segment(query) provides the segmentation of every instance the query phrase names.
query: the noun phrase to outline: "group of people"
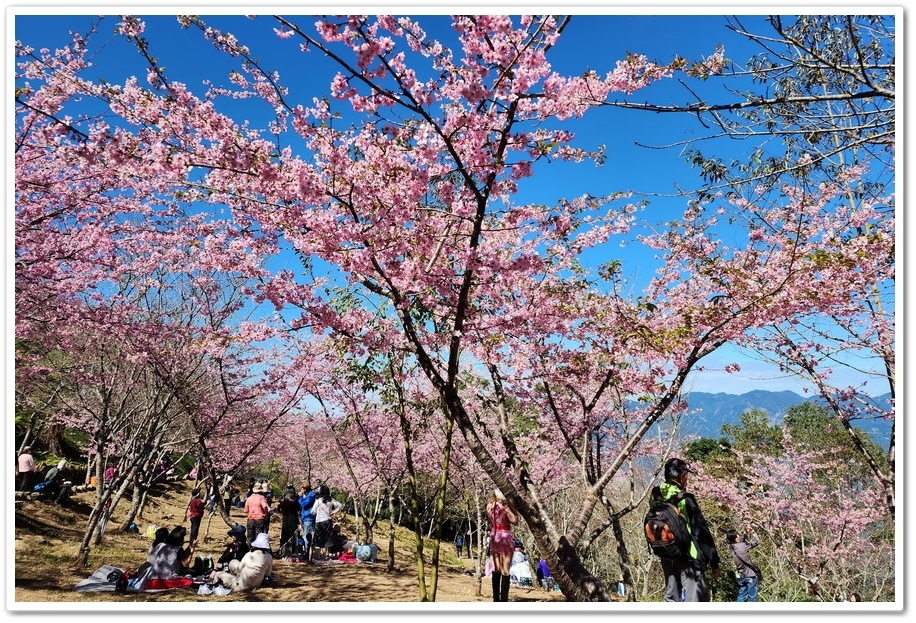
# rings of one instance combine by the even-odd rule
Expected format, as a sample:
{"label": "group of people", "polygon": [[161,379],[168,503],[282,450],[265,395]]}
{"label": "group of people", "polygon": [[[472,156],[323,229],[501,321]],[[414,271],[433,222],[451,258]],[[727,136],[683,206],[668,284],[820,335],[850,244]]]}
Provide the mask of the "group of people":
{"label": "group of people", "polygon": [[35,461],[31,451],[31,446],[25,445],[17,458],[16,472],[17,480],[17,491],[31,492],[59,504],[64,501],[70,496],[72,488],[72,481],[67,480],[63,471],[67,465],[67,461],[63,459],[47,470],[42,480],[37,475]]}
{"label": "group of people", "polygon": [[204,578],[203,594],[227,594],[233,591],[246,591],[260,586],[272,572],[273,560],[269,538],[266,533],[260,533],[250,545],[245,538],[245,530],[240,524],[227,531],[228,540],[222,554],[213,565],[205,565],[203,557],[195,557],[197,542],[192,539],[185,544],[187,529],[180,525],[170,530],[164,527],[156,530],[153,542],[148,552],[146,563],[137,570],[135,582],[137,588],[161,587],[166,588],[173,586],[170,582],[191,582],[190,577]]}
{"label": "group of people", "polygon": [[[301,483],[298,492],[292,484],[287,485],[275,508],[268,493],[272,491],[271,485],[261,480],[252,483],[242,507],[246,517],[244,539],[250,546],[262,534],[268,534],[272,516],[279,513],[281,521],[280,543],[275,553],[279,557],[302,556],[306,561],[327,559],[337,540],[333,529],[333,517],[344,510],[344,506],[332,497],[329,486],[323,483],[316,491],[308,480]],[[196,518],[203,514],[202,504],[199,500],[199,490],[195,489],[189,510],[193,531]]]}
{"label": "group of people", "polygon": [[[693,472],[683,459],[672,458],[665,462],[664,482],[653,490],[651,502],[664,501],[675,504],[680,514],[685,517],[692,541],[688,555],[677,559],[660,559],[665,579],[664,602],[706,602],[712,599],[706,570],[710,570],[713,580],[720,578],[720,557],[710,529],[694,496],[687,492],[688,476]],[[520,551],[511,528],[518,523],[518,517],[499,489],[495,489],[487,504],[486,510],[490,528],[489,547],[492,557],[492,580],[493,601],[508,601],[513,554]],[[738,590],[737,601],[756,601],[761,570],[752,562],[749,552],[761,542],[755,533],[748,537],[730,529],[725,535],[736,567]],[[538,580],[551,577],[546,562],[541,558],[538,571]]]}

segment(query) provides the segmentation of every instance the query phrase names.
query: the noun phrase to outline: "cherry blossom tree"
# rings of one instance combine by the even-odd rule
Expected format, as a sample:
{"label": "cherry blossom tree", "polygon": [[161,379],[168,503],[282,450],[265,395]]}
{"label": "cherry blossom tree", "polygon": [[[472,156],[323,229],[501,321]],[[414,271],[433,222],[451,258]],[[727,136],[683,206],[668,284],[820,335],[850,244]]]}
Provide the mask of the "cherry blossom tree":
{"label": "cherry blossom tree", "polygon": [[729,480],[698,476],[693,484],[697,492],[712,503],[727,509],[738,525],[753,527],[766,542],[773,553],[773,572],[767,574],[775,584],[773,592],[782,591],[778,568],[805,583],[808,599],[832,601],[846,585],[846,561],[872,557],[889,547],[878,528],[884,516],[880,499],[883,494],[880,486],[850,485],[837,477],[836,462],[824,459],[824,452],[798,449],[787,427],[783,429],[783,451],[776,456],[751,452],[736,452],[742,468],[739,479]]}
{"label": "cherry blossom tree", "polygon": [[[148,210],[138,228],[163,215],[171,218],[158,226],[206,249],[193,262],[238,272],[246,277],[246,293],[253,304],[272,304],[306,340],[330,334],[347,341],[342,358],[397,352],[421,373],[443,410],[445,474],[453,429],[480,467],[517,509],[568,600],[608,600],[606,585],[583,564],[579,547],[598,507],[614,515],[619,509],[600,502],[628,460],[653,450],[642,443],[659,419],[684,409],[681,393],[688,375],[721,345],[810,311],[813,295],[807,258],[818,257],[823,234],[844,221],[816,218],[836,189],[788,189],[762,231],[750,230],[747,245],[723,246],[718,222],[729,214],[730,204],[718,198],[688,205],[681,216],[636,239],[657,252],[657,275],[638,296],[626,285],[624,264],[611,260],[594,276],[580,269],[582,253],[635,237],[638,209],[625,194],[599,198],[586,194],[543,206],[515,202],[519,188],[535,179],[538,166],[549,161],[603,160],[603,152],[581,150],[563,124],[618,94],[629,94],[678,70],[704,78],[722,66],[721,50],[693,66],[680,59],[664,67],[632,54],[605,75],[560,76],[547,61],[569,19],[546,16],[459,16],[452,19],[456,42],[450,47],[431,38],[411,18],[344,16],[319,18],[313,31],[284,16],[268,20],[291,54],[323,54],[340,67],[330,86],[331,98],[349,108],[342,114],[331,99],[313,99],[310,105],[288,102],[288,90],[237,37],[190,16],[179,19],[240,63],[228,88],[209,83],[203,96],[170,78],[157,61],[140,18],[123,17],[119,28],[146,60],[146,88],[135,78],[117,86],[81,79],[84,41],[55,55],[16,46],[25,61],[18,76],[20,125],[38,122],[50,128],[77,170],[97,162],[105,194],[119,197],[116,215]],[[216,101],[226,97],[264,100],[273,118],[263,131],[218,112]],[[550,509],[551,475],[575,473],[579,499],[569,518]],[[118,122],[111,127],[94,118],[75,123],[59,111],[76,97],[99,102]],[[286,244],[303,260],[304,274],[266,268]],[[836,290],[819,299],[818,311],[826,314],[846,296],[838,260]],[[229,216],[223,221],[185,214],[192,204]],[[885,243],[865,237],[857,242],[865,255]]]}

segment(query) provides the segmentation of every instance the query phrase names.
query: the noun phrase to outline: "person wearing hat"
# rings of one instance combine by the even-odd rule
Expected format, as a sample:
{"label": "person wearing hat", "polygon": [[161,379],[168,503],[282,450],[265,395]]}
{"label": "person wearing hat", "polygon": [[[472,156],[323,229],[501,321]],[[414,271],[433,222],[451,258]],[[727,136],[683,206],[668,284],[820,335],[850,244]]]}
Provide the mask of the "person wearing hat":
{"label": "person wearing hat", "polygon": [[651,495],[650,504],[661,501],[674,503],[681,515],[685,517],[692,539],[689,556],[680,560],[660,560],[666,580],[664,601],[669,602],[685,601],[692,602],[707,602],[711,600],[709,585],[706,576],[707,567],[711,569],[713,579],[718,579],[720,574],[719,563],[719,555],[709,527],[693,494],[687,492],[688,474],[693,473],[685,461],[679,458],[672,458],[665,462],[664,472],[665,482],[654,488]]}
{"label": "person wearing hat", "polygon": [[246,528],[240,524],[237,524],[227,532],[230,539],[223,553],[217,561],[220,566],[227,566],[231,560],[240,560],[251,550],[246,539]]}
{"label": "person wearing hat", "polygon": [[253,542],[259,534],[266,532],[268,527],[267,520],[271,510],[264,496],[264,485],[260,482],[255,484],[252,495],[247,498],[245,504],[244,509],[247,519],[247,533],[248,543],[253,546]]}
{"label": "person wearing hat", "polygon": [[33,457],[31,453],[31,446],[24,446],[17,460],[17,473],[19,477],[19,491],[31,491],[33,483],[35,466]]}
{"label": "person wearing hat", "polygon": [[245,591],[257,588],[272,571],[272,564],[273,560],[268,533],[259,533],[251,544],[251,549],[239,560],[229,560],[227,571],[214,571],[209,575],[210,582],[216,582],[232,591]]}

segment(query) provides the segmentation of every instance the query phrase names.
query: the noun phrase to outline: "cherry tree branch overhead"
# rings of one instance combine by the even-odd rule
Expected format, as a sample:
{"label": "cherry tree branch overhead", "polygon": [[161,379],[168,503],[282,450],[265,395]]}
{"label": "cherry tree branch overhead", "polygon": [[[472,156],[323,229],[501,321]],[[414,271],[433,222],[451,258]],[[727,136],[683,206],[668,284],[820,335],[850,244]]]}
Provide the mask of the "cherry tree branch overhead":
{"label": "cherry tree branch overhead", "polygon": [[[592,557],[599,544],[613,538],[627,578],[637,574],[623,523],[640,509],[655,469],[678,444],[665,420],[690,419],[690,382],[730,346],[780,354],[784,368],[815,378],[818,391],[829,392],[829,374],[809,361],[827,342],[807,330],[830,322],[849,330],[831,355],[868,351],[867,310],[884,309],[880,295],[893,291],[895,238],[893,186],[883,168],[894,97],[880,29],[861,37],[859,20],[771,19],[779,38],[757,41],[778,56],[740,74],[713,42],[697,61],[654,62],[640,52],[593,59],[596,69],[569,69],[570,32],[587,17],[539,15],[373,16],[197,16],[118,16],[114,38],[97,49],[81,34],[59,49],[16,42],[16,368],[38,370],[66,356],[91,361],[80,340],[87,335],[111,335],[144,390],[160,387],[183,434],[155,439],[156,453],[173,448],[202,457],[208,478],[267,463],[291,478],[333,479],[368,516],[379,511],[381,495],[405,500],[416,536],[420,600],[435,600],[436,579],[427,584],[423,552],[429,540],[437,562],[454,491],[502,490],[569,601],[608,601],[608,579]],[[749,157],[687,154],[701,168],[696,195],[671,203],[633,200],[623,143],[643,141],[632,110],[686,112],[728,136],[765,137],[781,147],[759,144]],[[705,99],[683,107],[628,103],[643,92],[678,81]],[[763,92],[738,104],[705,103],[709,83],[720,79],[735,93],[751,75]],[[68,367],[73,390],[51,405],[109,387],[112,380]],[[892,369],[893,318],[886,318],[870,357]],[[46,373],[20,404],[41,405],[56,390]],[[875,455],[872,474],[886,490],[894,486],[893,472]],[[683,183],[661,165],[642,178],[661,185]],[[207,63],[175,63],[174,42],[205,59]],[[93,64],[114,49],[125,53],[102,71]],[[865,512],[850,528],[858,539],[874,516]],[[871,485],[851,494],[855,508],[875,494]],[[787,475],[773,469],[765,476],[782,483]]]}

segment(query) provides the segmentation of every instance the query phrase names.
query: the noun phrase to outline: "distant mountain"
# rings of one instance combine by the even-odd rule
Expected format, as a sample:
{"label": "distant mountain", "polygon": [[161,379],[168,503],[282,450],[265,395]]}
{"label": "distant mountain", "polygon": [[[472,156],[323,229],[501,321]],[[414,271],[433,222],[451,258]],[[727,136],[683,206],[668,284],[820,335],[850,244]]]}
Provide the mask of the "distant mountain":
{"label": "distant mountain", "polygon": [[[686,397],[689,407],[690,415],[681,421],[681,434],[715,438],[722,437],[721,429],[723,424],[739,424],[741,414],[750,409],[762,409],[768,413],[773,423],[780,423],[789,408],[805,402],[813,402],[817,404],[825,404],[822,398],[805,397],[790,391],[775,391],[756,390],[740,395],[721,393],[692,392]],[[871,435],[876,442],[886,447],[889,440],[891,423],[883,420],[877,421],[858,420],[853,424]],[[889,404],[890,394],[874,398],[875,402],[885,408]]]}

